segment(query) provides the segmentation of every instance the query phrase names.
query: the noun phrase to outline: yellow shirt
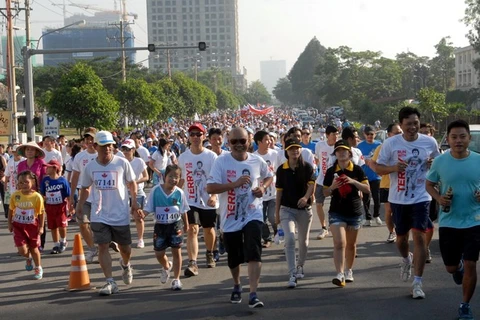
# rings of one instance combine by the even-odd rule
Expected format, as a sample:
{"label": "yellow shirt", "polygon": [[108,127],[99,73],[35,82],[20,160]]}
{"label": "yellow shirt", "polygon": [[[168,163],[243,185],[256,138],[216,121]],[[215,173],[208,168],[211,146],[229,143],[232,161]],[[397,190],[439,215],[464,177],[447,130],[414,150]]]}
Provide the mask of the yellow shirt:
{"label": "yellow shirt", "polygon": [[[385,175],[382,175],[380,186],[381,189],[389,189],[390,183],[389,173]],[[376,162],[379,156],[380,151],[382,147],[382,145],[378,146],[380,147],[377,147],[371,159]]]}
{"label": "yellow shirt", "polygon": [[23,224],[36,224],[37,219],[36,218],[40,215],[46,214],[45,213],[43,197],[37,192],[34,192],[28,195],[24,195],[21,191],[17,191],[12,194],[10,201],[10,206],[13,210],[13,217],[12,222]]}

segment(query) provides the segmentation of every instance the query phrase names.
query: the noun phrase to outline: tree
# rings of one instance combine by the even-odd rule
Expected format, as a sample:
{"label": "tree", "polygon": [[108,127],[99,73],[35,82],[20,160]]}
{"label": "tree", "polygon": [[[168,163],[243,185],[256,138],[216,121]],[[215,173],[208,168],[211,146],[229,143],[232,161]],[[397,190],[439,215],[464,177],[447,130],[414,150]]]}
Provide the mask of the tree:
{"label": "tree", "polygon": [[295,100],[308,106],[315,107],[319,107],[319,102],[318,91],[316,86],[317,82],[315,78],[315,71],[321,60],[326,50],[320,43],[315,36],[307,45],[303,52],[300,55],[288,75],[288,79],[290,80],[292,86],[292,90],[295,95]]}
{"label": "tree", "polygon": [[295,104],[295,99],[291,83],[288,78],[289,77],[285,77],[278,80],[276,85],[273,91],[274,96],[284,105],[291,105]]}
{"label": "tree", "polygon": [[154,94],[152,88],[153,86],[149,84],[143,79],[130,79],[125,82],[120,83],[115,93],[115,95],[120,104],[120,113],[128,117],[133,120],[143,121],[146,120],[156,120],[162,109],[162,103]]}
{"label": "tree", "polygon": [[216,97],[214,93],[205,86],[192,79],[188,77],[182,73],[176,73],[172,78],[174,83],[178,86],[179,90],[178,92],[185,105],[184,115],[189,117],[194,115],[195,113],[202,114],[212,111],[216,108]]}
{"label": "tree", "polygon": [[83,63],[77,63],[71,70],[62,76],[58,87],[52,90],[51,95],[47,102],[47,110],[54,115],[61,121],[69,123],[73,128],[80,129],[91,126],[104,129],[111,129],[115,128],[118,121],[119,104],[115,99],[103,86],[101,81],[92,68]]}
{"label": "tree", "polygon": [[422,116],[422,121],[426,122],[435,123],[442,120],[444,117],[448,116],[448,112],[447,107],[445,101],[445,94],[436,91],[432,88],[422,88],[418,93],[418,97],[419,103],[418,108]]}
{"label": "tree", "polygon": [[217,104],[217,108],[222,110],[229,109],[234,109],[238,107],[239,106],[239,102],[237,98],[234,94],[227,90],[222,88],[222,89],[217,90],[216,95]]}
{"label": "tree", "polygon": [[153,90],[154,95],[163,97],[160,99],[163,103],[163,108],[159,115],[159,120],[164,121],[173,116],[178,117],[183,117],[186,113],[186,108],[185,103],[180,94],[180,90],[178,85],[169,77],[166,77],[161,80],[156,82],[154,85]]}
{"label": "tree", "polygon": [[436,90],[441,92],[446,93],[454,86],[455,74],[455,65],[454,48],[451,41],[450,42],[450,37],[443,37],[440,41],[435,47],[436,49],[437,55],[429,61],[429,63],[432,75],[432,85]]}
{"label": "tree", "polygon": [[244,94],[245,98],[249,103],[256,104],[258,103],[263,104],[267,104],[271,103],[271,96],[264,85],[258,80],[253,82],[252,82],[248,88],[246,93]]}

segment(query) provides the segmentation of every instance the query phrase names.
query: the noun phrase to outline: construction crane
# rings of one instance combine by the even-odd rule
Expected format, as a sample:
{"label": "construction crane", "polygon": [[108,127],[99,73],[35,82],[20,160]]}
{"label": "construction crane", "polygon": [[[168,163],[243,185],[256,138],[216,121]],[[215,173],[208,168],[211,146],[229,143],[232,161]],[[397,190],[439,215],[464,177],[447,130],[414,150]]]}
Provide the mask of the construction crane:
{"label": "construction crane", "polygon": [[70,6],[81,8],[85,10],[90,10],[94,11],[111,13],[120,14],[122,15],[122,20],[124,21],[128,20],[128,16],[134,17],[135,21],[138,17],[138,13],[128,12],[126,10],[126,1],[122,0],[122,10],[114,10],[97,7],[96,5],[80,4],[69,1],[71,3],[67,5]]}

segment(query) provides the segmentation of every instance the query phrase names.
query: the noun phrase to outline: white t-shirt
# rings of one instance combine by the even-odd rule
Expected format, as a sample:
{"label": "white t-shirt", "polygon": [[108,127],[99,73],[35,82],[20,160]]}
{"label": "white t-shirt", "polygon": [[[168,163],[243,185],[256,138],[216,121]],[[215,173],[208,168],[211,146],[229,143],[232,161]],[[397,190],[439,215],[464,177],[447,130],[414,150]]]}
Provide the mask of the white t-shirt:
{"label": "white t-shirt", "polygon": [[[143,159],[136,157],[134,157],[130,163],[132,167],[135,174],[135,180],[139,180],[143,175],[144,170],[148,167],[147,166]],[[137,184],[137,196],[146,196],[145,192],[144,191],[144,182]]]}
{"label": "white t-shirt", "polygon": [[[74,188],[81,188],[81,181],[83,172],[88,163],[89,163],[96,159],[97,155],[97,154],[96,150],[94,153],[90,153],[86,150],[82,151],[76,155],[72,163],[72,171],[76,171],[80,173],[77,186],[71,186],[72,190]],[[91,203],[92,198],[92,194],[90,193],[86,201]]]}
{"label": "white t-shirt", "polygon": [[[361,150],[355,147],[351,147],[352,153],[352,162],[356,165],[361,166],[365,165],[365,161],[362,153]],[[328,162],[327,168],[329,168],[333,165],[336,160],[336,156],[331,154],[330,154]]]}
{"label": "white t-shirt", "polygon": [[61,152],[55,149],[50,150],[52,151],[46,151],[48,150],[44,149],[43,150],[45,154],[45,158],[44,159],[45,163],[47,163],[52,160],[57,160],[62,166],[63,164],[63,158]]}
{"label": "white t-shirt", "polygon": [[146,163],[150,160],[150,154],[147,148],[146,148],[141,145],[137,148],[137,151],[141,159]]}
{"label": "white t-shirt", "polygon": [[216,159],[214,163],[207,183],[218,184],[226,184],[236,181],[243,175],[250,175],[251,179],[251,183],[239,187],[219,195],[220,207],[219,212],[221,216],[221,227],[224,232],[233,232],[241,230],[248,222],[256,220],[263,222],[263,199],[252,196],[252,190],[259,186],[259,182],[263,179],[274,176],[269,170],[266,162],[261,157],[247,152],[248,158],[243,161],[238,161],[233,158],[231,154],[224,155]]}
{"label": "white t-shirt", "polygon": [[386,139],[380,152],[377,162],[379,164],[389,166],[395,165],[400,158],[408,164],[404,172],[393,172],[389,174],[390,178],[390,185],[388,202],[396,204],[413,204],[431,200],[431,196],[426,192],[425,183],[427,171],[427,162],[428,158],[434,158],[440,154],[436,140],[430,136],[418,134],[418,138],[414,141],[406,141],[401,134]]}
{"label": "white t-shirt", "polygon": [[112,159],[107,165],[102,165],[96,160],[87,164],[81,178],[81,183],[82,187],[90,187],[90,193],[92,196],[90,221],[102,223],[112,226],[127,226],[130,222],[130,212],[128,189],[125,183],[135,181],[135,174],[131,165],[126,159],[114,155]]}
{"label": "white t-shirt", "polygon": [[266,191],[263,197],[263,201],[268,201],[276,198],[276,193],[275,182],[276,178],[275,174],[277,169],[280,165],[281,163],[278,162],[278,152],[275,150],[269,148],[267,152],[267,154],[263,155],[259,154],[257,149],[254,153],[254,154],[259,156],[266,161],[269,171],[272,172],[273,176],[273,181],[269,187]]}
{"label": "white t-shirt", "polygon": [[178,157],[178,165],[182,168],[183,190],[187,199],[189,206],[204,209],[214,209],[218,208],[218,200],[214,207],[207,206],[207,202],[210,196],[206,190],[207,180],[214,162],[217,156],[213,151],[204,148],[200,154],[193,154],[190,149],[188,149]]}
{"label": "white t-shirt", "polygon": [[11,194],[16,191],[17,187],[18,164],[22,161],[26,159],[22,157],[19,161],[15,161],[13,157],[8,160],[7,165],[5,172],[5,176],[9,178],[8,187],[7,191]]}
{"label": "white t-shirt", "polygon": [[168,153],[167,151],[164,151],[164,155],[162,157],[162,155],[158,150],[151,155],[151,160],[154,160],[154,167],[159,170],[163,172],[166,168],[167,167],[169,158]]}
{"label": "white t-shirt", "polygon": [[334,149],[334,145],[330,146],[327,143],[327,141],[320,141],[316,144],[315,149],[315,155],[319,162],[319,173],[317,178],[316,183],[317,184],[321,186],[323,185],[324,176],[325,176],[327,169],[334,163],[329,163],[329,159]]}

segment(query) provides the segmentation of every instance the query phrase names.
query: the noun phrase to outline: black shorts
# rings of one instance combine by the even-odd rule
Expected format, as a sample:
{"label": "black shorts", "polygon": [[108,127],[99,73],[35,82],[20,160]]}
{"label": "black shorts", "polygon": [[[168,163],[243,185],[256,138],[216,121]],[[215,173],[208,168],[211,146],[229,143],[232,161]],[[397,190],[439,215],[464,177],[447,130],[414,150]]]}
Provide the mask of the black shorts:
{"label": "black shorts", "polygon": [[130,227],[129,225],[123,226],[111,226],[103,223],[95,222],[90,223],[91,227],[94,237],[94,242],[97,244],[105,244],[110,243],[112,240],[120,245],[129,245],[132,243],[131,238]]}
{"label": "black shorts", "polygon": [[216,209],[202,209],[197,207],[193,207],[191,206],[189,211],[187,213],[188,221],[190,225],[200,225],[204,228],[211,228],[215,227],[217,219],[217,214]]}
{"label": "black shorts", "polygon": [[454,266],[458,265],[463,255],[463,259],[469,261],[478,261],[480,248],[480,226],[476,226],[470,228],[462,229],[443,227],[439,228],[439,242],[442,258],[446,266]]}
{"label": "black shorts", "polygon": [[388,201],[389,192],[389,188],[380,188],[379,192],[380,194],[380,203],[387,203]]}
{"label": "black shorts", "polygon": [[153,237],[153,241],[154,251],[165,251],[168,247],[175,248],[180,248],[183,243],[183,229],[184,225],[182,220],[169,224],[155,224],[154,228]]}
{"label": "black shorts", "polygon": [[433,229],[433,225],[429,217],[429,208],[430,202],[428,201],[418,203],[405,205],[406,204],[397,204],[391,203],[391,207],[393,215],[393,221],[395,225],[395,228],[397,235],[404,235],[408,233],[410,229],[415,229],[419,231],[426,232]]}
{"label": "black shorts", "polygon": [[262,233],[263,221],[254,220],[247,223],[242,230],[231,232],[223,232],[223,238],[225,247],[228,254],[228,265],[230,269],[233,269],[245,262],[254,261],[261,262],[262,247],[261,243],[262,237]]}

